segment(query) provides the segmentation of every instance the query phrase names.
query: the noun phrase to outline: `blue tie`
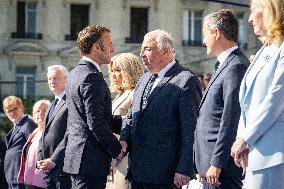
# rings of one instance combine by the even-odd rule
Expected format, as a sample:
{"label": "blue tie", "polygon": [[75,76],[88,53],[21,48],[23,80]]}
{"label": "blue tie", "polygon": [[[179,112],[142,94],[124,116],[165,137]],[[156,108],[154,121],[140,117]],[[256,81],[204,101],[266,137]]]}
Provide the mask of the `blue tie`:
{"label": "blue tie", "polygon": [[153,74],[147,84],[144,90],[143,96],[142,99],[142,108],[143,110],[146,106],[149,95],[150,96],[152,89],[153,85],[155,81],[158,76],[158,74]]}
{"label": "blue tie", "polygon": [[12,139],[18,130],[20,126],[17,124],[15,125],[14,126],[12,132],[10,136],[9,143],[10,143]]}
{"label": "blue tie", "polygon": [[53,101],[50,109],[46,119],[47,119],[46,122],[46,124],[51,116],[52,116],[56,106],[58,102],[58,98],[54,98],[56,99]]}
{"label": "blue tie", "polygon": [[217,59],[214,66],[215,68],[215,73],[216,73],[219,67],[220,63]]}

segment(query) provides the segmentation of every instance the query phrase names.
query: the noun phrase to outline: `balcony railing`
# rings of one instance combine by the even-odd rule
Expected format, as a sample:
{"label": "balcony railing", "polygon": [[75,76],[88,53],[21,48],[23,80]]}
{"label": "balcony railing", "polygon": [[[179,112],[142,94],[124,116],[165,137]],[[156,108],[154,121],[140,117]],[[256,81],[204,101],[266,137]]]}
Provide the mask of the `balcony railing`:
{"label": "balcony railing", "polygon": [[12,32],[11,34],[11,38],[16,38],[31,39],[42,39],[42,34],[40,33],[36,33],[20,32]]}
{"label": "balcony railing", "polygon": [[137,38],[139,37],[132,38],[134,37],[126,37],[125,39],[125,43],[142,43],[143,41],[143,37]]}
{"label": "balcony railing", "polygon": [[202,46],[202,42],[199,40],[193,41],[195,40],[183,40],[182,43],[183,46]]}
{"label": "balcony railing", "polygon": [[68,41],[72,41],[77,40],[77,34],[66,34],[65,36],[65,40]]}

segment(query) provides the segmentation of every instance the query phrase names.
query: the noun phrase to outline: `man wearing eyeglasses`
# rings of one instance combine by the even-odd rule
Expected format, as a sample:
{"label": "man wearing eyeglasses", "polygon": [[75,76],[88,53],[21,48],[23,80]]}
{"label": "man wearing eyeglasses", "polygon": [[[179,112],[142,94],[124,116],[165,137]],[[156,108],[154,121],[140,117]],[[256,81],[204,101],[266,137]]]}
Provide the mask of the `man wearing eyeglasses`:
{"label": "man wearing eyeglasses", "polygon": [[20,168],[21,156],[22,149],[28,138],[28,137],[36,127],[36,125],[32,119],[27,115],[24,114],[24,109],[23,104],[20,98],[13,96],[7,96],[3,101],[3,108],[5,113],[14,126],[9,132],[6,137],[6,143],[7,149],[4,162],[4,169],[5,175],[9,188],[10,189],[24,189],[25,185],[17,182],[17,178],[18,174]]}

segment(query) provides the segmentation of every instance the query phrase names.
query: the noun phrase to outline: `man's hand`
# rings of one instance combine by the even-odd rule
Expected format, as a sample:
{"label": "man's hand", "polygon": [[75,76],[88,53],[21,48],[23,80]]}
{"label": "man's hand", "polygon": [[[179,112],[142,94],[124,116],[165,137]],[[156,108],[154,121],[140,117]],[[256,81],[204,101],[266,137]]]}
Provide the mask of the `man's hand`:
{"label": "man's hand", "polygon": [[219,185],[221,184],[218,179],[219,179],[220,174],[221,172],[221,168],[219,168],[215,166],[211,165],[208,170],[206,174],[206,179],[208,184],[209,183],[211,185]]}
{"label": "man's hand", "polygon": [[203,181],[203,177],[198,174],[196,174],[197,180],[198,182],[202,182]]}
{"label": "man's hand", "polygon": [[48,158],[43,160],[37,161],[37,168],[41,171],[45,171],[52,170],[56,165],[56,164],[52,162],[50,158]]}
{"label": "man's hand", "polygon": [[127,151],[128,145],[126,141],[120,141],[120,143],[122,147],[122,150],[125,154]]}
{"label": "man's hand", "polygon": [[175,185],[177,185],[175,186],[179,188],[183,186],[184,185],[185,185],[190,181],[190,177],[179,173],[175,173],[174,182]]}

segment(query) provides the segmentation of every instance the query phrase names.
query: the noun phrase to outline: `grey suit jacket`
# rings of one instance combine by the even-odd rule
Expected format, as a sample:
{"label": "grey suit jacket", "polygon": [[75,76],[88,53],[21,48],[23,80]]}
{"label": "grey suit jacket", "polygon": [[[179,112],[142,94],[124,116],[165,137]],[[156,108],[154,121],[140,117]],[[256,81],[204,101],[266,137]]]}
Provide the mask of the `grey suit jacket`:
{"label": "grey suit jacket", "polygon": [[243,55],[239,49],[237,49],[231,53],[226,60],[217,71],[210,81],[201,101],[199,115],[196,128],[195,137],[195,162],[198,173],[204,177],[211,164],[222,169],[220,177],[241,176],[241,169],[238,168],[233,161],[232,157],[230,155],[231,147],[236,138],[238,122],[240,115],[240,107],[238,99],[240,84],[249,64],[247,58]]}
{"label": "grey suit jacket", "polygon": [[[64,138],[66,132],[68,111],[66,103],[66,96],[64,96],[57,106],[53,113],[53,114],[45,124],[45,128],[42,136],[40,140],[38,154],[38,160],[42,160],[47,158],[51,158],[51,159],[56,165],[56,167],[52,170],[60,174],[63,172],[63,162],[65,154],[66,141],[66,137]],[[48,114],[50,107],[47,111],[46,115],[49,115]]]}
{"label": "grey suit jacket", "polygon": [[111,158],[115,158],[119,155],[121,148],[120,143],[111,131],[111,96],[107,85],[101,73],[99,73],[95,65],[84,60],[80,60],[76,67],[70,72],[68,81],[67,82],[66,92],[68,111],[67,126],[68,136],[64,162],[64,171],[71,174],[77,174],[101,176],[107,176],[109,169]]}
{"label": "grey suit jacket", "polygon": [[189,70],[176,63],[167,72],[163,78],[154,89],[150,95],[145,109],[141,110],[141,101],[144,90],[152,74],[147,73],[142,76],[134,92],[131,112],[128,116],[121,134],[120,140],[127,141],[129,146],[130,169],[132,177],[135,181],[158,184],[172,184],[174,180],[174,176],[175,172],[194,177],[193,154],[193,149],[194,133],[197,117],[198,107],[201,97],[201,89],[199,81]]}
{"label": "grey suit jacket", "polygon": [[19,172],[21,160],[21,154],[23,147],[32,131],[37,127],[33,120],[27,115],[25,115],[19,123],[20,128],[19,126],[18,128],[12,136],[12,133],[13,129],[10,130],[6,137],[6,143],[7,149],[4,162],[4,170],[6,179],[8,183],[13,184],[17,184],[17,177]]}

